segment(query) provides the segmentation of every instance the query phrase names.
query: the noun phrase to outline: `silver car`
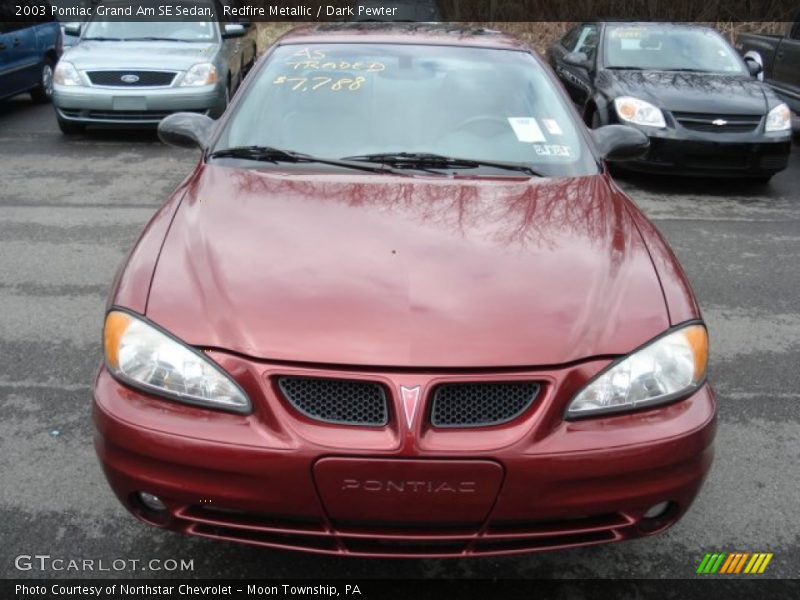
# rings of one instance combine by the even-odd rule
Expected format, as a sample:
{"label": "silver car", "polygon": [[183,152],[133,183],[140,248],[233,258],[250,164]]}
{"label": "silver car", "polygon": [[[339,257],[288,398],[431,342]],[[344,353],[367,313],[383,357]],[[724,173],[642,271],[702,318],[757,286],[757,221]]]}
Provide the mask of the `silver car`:
{"label": "silver car", "polygon": [[170,22],[131,22],[94,20],[84,24],[69,24],[68,29],[81,28],[79,42],[64,53],[55,70],[53,96],[59,126],[64,134],[78,133],[89,125],[104,127],[129,126],[155,126],[167,115],[176,112],[196,112],[215,118],[224,112],[233,91],[237,88],[250,65],[245,64],[239,39],[247,33],[244,25],[210,21]]}

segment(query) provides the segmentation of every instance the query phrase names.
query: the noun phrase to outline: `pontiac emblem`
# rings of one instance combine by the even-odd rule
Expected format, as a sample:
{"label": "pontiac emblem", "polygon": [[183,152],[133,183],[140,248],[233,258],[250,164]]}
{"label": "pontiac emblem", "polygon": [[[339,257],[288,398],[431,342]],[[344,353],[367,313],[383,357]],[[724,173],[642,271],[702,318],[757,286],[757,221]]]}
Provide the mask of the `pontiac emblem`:
{"label": "pontiac emblem", "polygon": [[713,119],[712,123],[715,127],[716,126],[720,127],[725,125],[729,122],[723,119],[719,118],[714,120]]}
{"label": "pontiac emblem", "polygon": [[125,74],[120,77],[121,81],[125,83],[132,84],[137,82],[140,80],[139,76],[138,76],[134,74]]}
{"label": "pontiac emblem", "polygon": [[420,386],[411,387],[401,386],[400,388],[403,405],[409,429],[411,428],[419,399],[420,393]]}

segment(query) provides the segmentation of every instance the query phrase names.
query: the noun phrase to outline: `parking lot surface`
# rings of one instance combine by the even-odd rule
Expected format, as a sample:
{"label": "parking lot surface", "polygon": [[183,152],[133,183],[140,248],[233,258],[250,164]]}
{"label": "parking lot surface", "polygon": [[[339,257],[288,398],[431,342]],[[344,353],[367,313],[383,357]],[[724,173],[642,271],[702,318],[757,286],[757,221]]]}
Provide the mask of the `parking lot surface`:
{"label": "parking lot surface", "polygon": [[[148,218],[192,167],[196,153],[163,146],[152,132],[106,132],[66,139],[58,131],[52,107],[32,105],[26,96],[0,106],[0,495],[0,574],[4,577],[337,577],[692,577],[705,552],[774,552],[766,577],[793,577],[800,573],[800,520],[797,516],[800,483],[800,147],[794,146],[789,168],[766,186],[642,176],[624,178],[620,183],[667,237],[690,277],[710,329],[712,352],[710,377],[719,398],[719,425],[714,468],[692,510],[679,524],[660,536],[593,548],[514,557],[455,560],[372,560],[314,556],[194,539],[150,528],[131,518],[112,495],[93,453],[89,387],[101,356],[100,337],[106,294],[117,268]],[[67,560],[128,561],[120,571],[16,570],[15,557],[39,554]],[[147,570],[151,559],[193,560],[192,571]]]}

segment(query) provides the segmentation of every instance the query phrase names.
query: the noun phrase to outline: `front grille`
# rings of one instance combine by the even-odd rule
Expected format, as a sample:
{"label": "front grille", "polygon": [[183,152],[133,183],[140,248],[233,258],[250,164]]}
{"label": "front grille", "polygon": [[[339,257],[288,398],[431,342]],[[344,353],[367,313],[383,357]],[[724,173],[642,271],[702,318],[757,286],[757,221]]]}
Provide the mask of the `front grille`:
{"label": "front grille", "polygon": [[176,509],[171,528],[204,537],[240,542],[257,546],[311,551],[326,554],[376,556],[442,556],[497,555],[582,546],[619,540],[638,534],[638,521],[620,513],[536,521],[489,521],[484,528],[481,523],[461,524],[460,528],[428,524],[393,524],[366,521],[353,528],[335,522],[327,525],[318,517],[306,517],[253,514],[238,510],[228,510],[203,506],[187,506]]}
{"label": "front grille", "polygon": [[690,168],[699,169],[730,170],[740,170],[748,167],[748,157],[741,155],[735,156],[703,154],[686,154],[683,158],[683,164]]}
{"label": "front grille", "polygon": [[279,388],[286,399],[296,410],[313,419],[325,422],[367,426],[384,426],[388,421],[388,401],[382,385],[372,382],[304,377],[279,377],[278,382]]}
{"label": "front grille", "polygon": [[[134,87],[165,87],[171,85],[177,73],[169,71],[143,71],[135,70],[131,71],[121,70],[115,70],[111,71],[89,71],[86,73],[92,85],[129,88]],[[130,79],[128,82],[124,79]]]}
{"label": "front grille", "polygon": [[707,113],[673,112],[673,118],[685,128],[692,130],[706,132],[729,133],[739,133],[750,132],[756,129],[760,124],[762,117],[761,115],[732,115]]}
{"label": "front grille", "polygon": [[[104,110],[59,109],[66,118],[95,120],[102,121],[137,122],[156,122],[173,113],[170,111],[126,111]],[[203,110],[188,109],[180,112],[194,112],[200,114],[204,114],[207,112]]]}
{"label": "front grille", "polygon": [[763,169],[780,170],[787,168],[789,155],[788,153],[783,155],[768,155],[762,156],[759,163],[759,167]]}
{"label": "front grille", "polygon": [[456,383],[439,385],[434,390],[430,421],[435,427],[475,427],[495,425],[510,421],[524,412],[533,402],[541,388],[536,382],[487,382],[485,383]]}

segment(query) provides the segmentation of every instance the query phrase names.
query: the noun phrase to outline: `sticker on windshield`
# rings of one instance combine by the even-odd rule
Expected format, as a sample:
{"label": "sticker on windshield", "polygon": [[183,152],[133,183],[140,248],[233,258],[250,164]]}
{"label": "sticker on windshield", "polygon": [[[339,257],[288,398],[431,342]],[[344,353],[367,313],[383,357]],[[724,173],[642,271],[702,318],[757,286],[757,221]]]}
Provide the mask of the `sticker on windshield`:
{"label": "sticker on windshield", "polygon": [[637,39],[643,37],[646,29],[639,27],[618,27],[611,31],[611,38],[618,39]]}
{"label": "sticker on windshield", "polygon": [[552,135],[559,135],[557,136],[563,135],[563,132],[558,124],[556,120],[547,118],[542,119],[542,120],[545,127],[548,132]]}
{"label": "sticker on windshield", "polygon": [[572,154],[570,146],[553,144],[533,144],[534,151],[540,156],[547,156],[564,157],[569,158]]}
{"label": "sticker on windshield", "polygon": [[521,142],[530,143],[545,142],[546,139],[539,126],[535,118],[521,117],[509,117],[508,120],[517,138]]}

